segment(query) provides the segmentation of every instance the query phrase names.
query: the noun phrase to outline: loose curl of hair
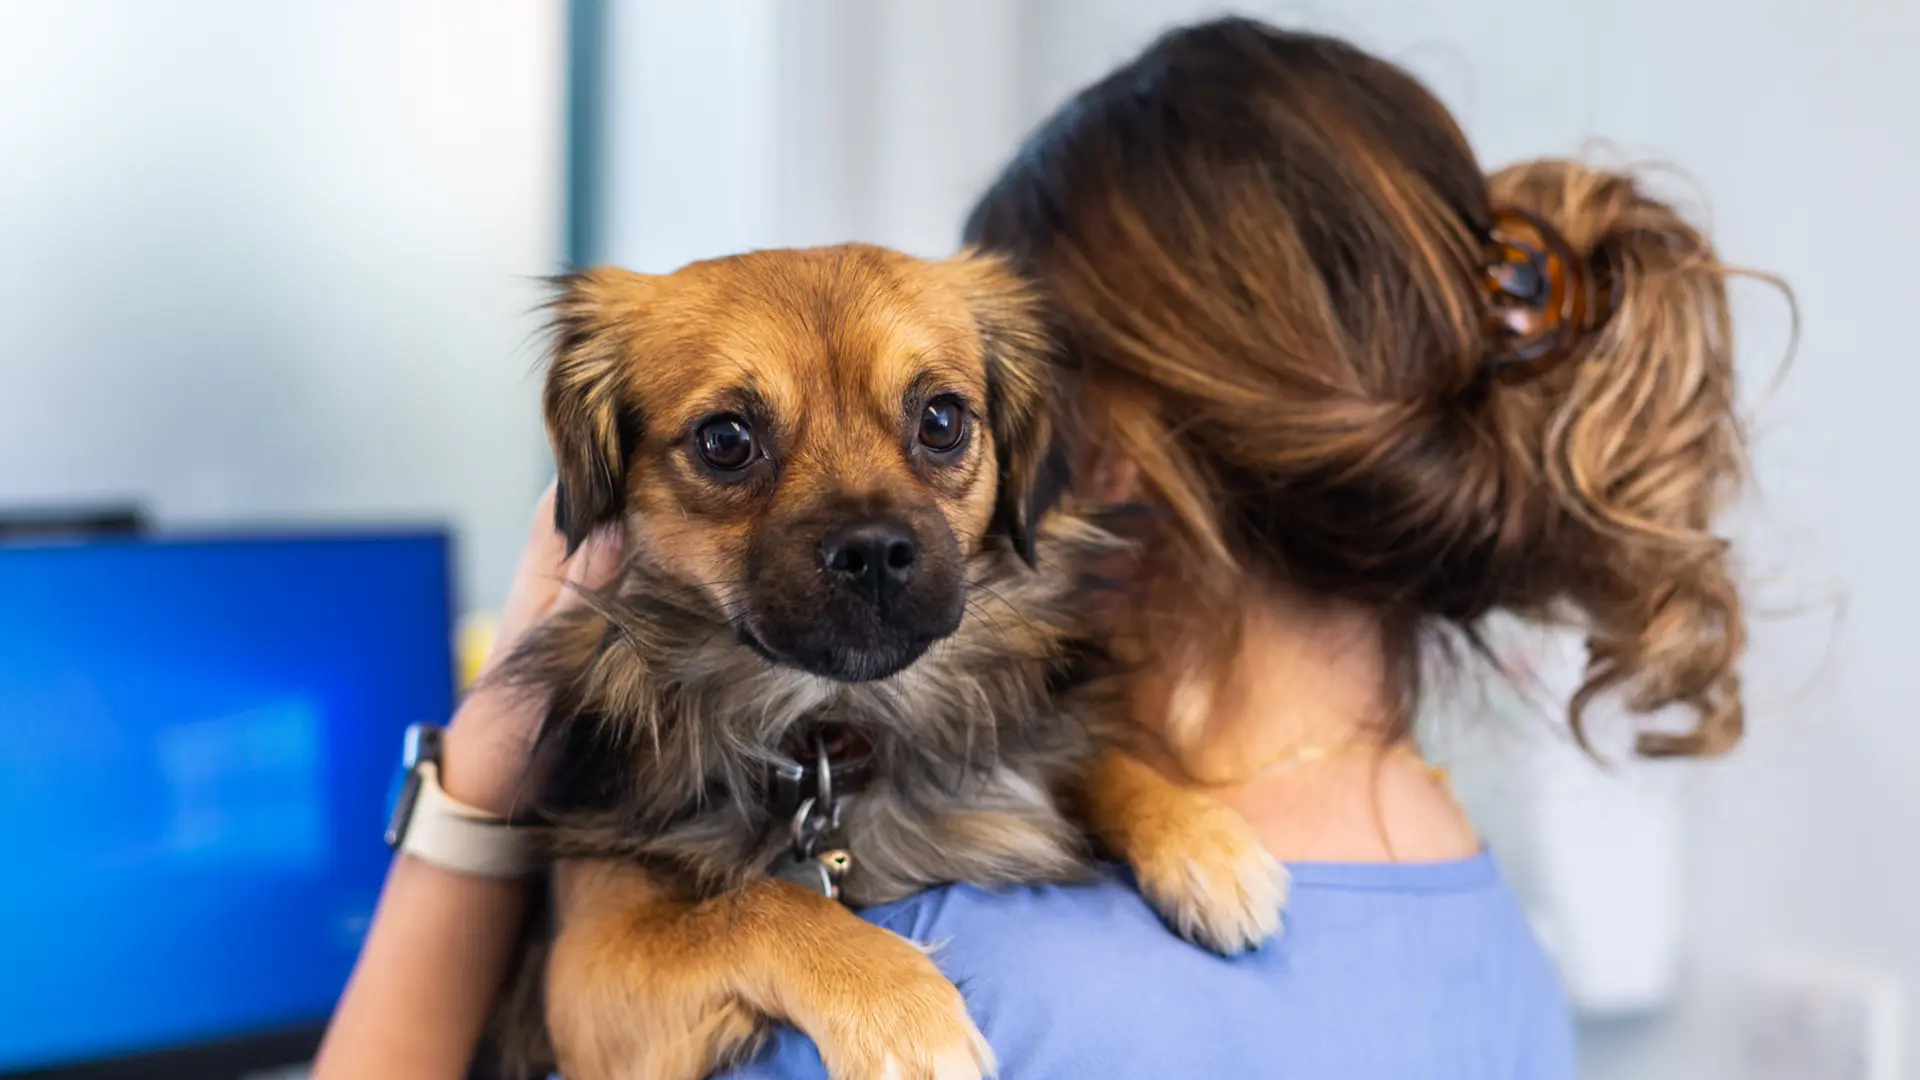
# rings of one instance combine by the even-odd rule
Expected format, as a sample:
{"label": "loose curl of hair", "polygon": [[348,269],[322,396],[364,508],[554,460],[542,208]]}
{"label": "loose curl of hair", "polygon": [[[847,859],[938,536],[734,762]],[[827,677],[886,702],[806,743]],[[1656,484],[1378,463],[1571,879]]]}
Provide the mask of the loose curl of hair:
{"label": "loose curl of hair", "polygon": [[[1640,713],[1680,704],[1698,717],[1689,733],[1643,731],[1637,746],[1644,755],[1716,754],[1737,742],[1744,722],[1737,662],[1744,644],[1743,610],[1713,518],[1744,478],[1725,267],[1706,236],[1629,176],[1562,159],[1528,162],[1485,176],[1450,113],[1409,73],[1336,40],[1230,18],[1176,31],[1074,99],[1033,135],[969,216],[967,241],[1009,254],[1042,288],[1077,391],[1077,431],[1135,462],[1146,494],[1172,512],[1153,563],[1195,610],[1233,610],[1251,575],[1270,574],[1309,591],[1369,604],[1385,616],[1403,734],[1418,699],[1421,641],[1438,624],[1474,633],[1491,611],[1577,619],[1586,632],[1591,663],[1571,709],[1574,729],[1595,696],[1617,691]],[[1622,284],[1614,316],[1553,370],[1518,384],[1488,382],[1482,247],[1497,206],[1528,210],[1557,228],[1581,258],[1605,244]],[[1176,658],[1175,727],[1200,723],[1224,655],[1220,639],[1188,634],[1188,656]]]}

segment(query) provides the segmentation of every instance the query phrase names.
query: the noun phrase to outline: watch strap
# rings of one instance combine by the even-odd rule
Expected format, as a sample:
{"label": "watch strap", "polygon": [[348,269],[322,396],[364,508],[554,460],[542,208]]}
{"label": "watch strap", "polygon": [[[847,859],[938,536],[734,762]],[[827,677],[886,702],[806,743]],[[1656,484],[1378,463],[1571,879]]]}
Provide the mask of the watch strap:
{"label": "watch strap", "polygon": [[455,799],[441,787],[437,762],[423,760],[415,766],[419,785],[398,850],[448,870],[484,877],[509,878],[526,876],[540,869],[544,862],[528,827],[514,825],[504,818]]}

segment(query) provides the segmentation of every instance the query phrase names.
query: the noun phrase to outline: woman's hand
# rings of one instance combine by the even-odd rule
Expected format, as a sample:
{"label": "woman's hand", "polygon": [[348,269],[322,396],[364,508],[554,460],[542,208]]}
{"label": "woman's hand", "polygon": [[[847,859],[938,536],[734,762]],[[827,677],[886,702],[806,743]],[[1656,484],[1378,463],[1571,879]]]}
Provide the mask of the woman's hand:
{"label": "woman's hand", "polygon": [[554,612],[580,602],[578,588],[597,588],[609,583],[621,560],[618,532],[605,530],[587,539],[570,559],[566,556],[565,541],[554,526],[554,489],[550,486],[536,506],[530,533],[499,620],[497,634],[487,662],[471,693],[459,708],[446,734],[444,786],[455,799],[502,814],[512,811],[541,720],[543,703],[528,691],[489,676],[534,627]]}

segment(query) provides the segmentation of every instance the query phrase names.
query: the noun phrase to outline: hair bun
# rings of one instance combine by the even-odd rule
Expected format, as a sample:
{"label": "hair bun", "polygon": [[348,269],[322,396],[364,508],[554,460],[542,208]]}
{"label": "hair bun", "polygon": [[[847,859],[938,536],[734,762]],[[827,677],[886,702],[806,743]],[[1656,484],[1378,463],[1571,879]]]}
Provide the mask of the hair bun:
{"label": "hair bun", "polygon": [[1487,300],[1484,328],[1488,343],[1483,378],[1512,382],[1534,378],[1568,359],[1588,335],[1603,327],[1618,306],[1622,279],[1605,244],[1584,259],[1578,256],[1560,231],[1532,212],[1512,206],[1497,207],[1484,244],[1485,260],[1482,278]]}

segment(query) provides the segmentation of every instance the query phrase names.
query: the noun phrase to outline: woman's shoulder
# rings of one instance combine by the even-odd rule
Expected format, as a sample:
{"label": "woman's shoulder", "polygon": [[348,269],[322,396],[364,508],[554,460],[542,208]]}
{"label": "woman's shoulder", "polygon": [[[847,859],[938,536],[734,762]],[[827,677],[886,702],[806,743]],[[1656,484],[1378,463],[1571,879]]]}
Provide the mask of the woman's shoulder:
{"label": "woman's shoulder", "polygon": [[[1110,940],[1138,935],[1160,944],[1171,936],[1121,868],[1101,867],[1088,881],[1072,884],[991,887],[959,884],[932,889],[892,904],[868,909],[861,914],[870,921],[916,941],[937,945],[936,955],[953,954],[948,959],[972,966],[990,966],[990,959],[999,955],[1032,956],[1034,947],[1074,949],[1080,940]],[[1176,939],[1170,944],[1187,947]]]}
{"label": "woman's shoulder", "polygon": [[[872,921],[930,947],[942,968],[958,984],[1009,1076],[1336,1075],[1345,1077],[1572,1076],[1567,1014],[1554,977],[1489,855],[1459,862],[1386,866],[1315,864],[1292,867],[1295,885],[1284,936],[1257,952],[1229,959],[1207,953],[1170,933],[1122,870],[1109,869],[1085,884],[995,889],[956,884],[863,913]],[[744,1076],[820,1076],[818,1057],[805,1037],[783,1029]]]}

